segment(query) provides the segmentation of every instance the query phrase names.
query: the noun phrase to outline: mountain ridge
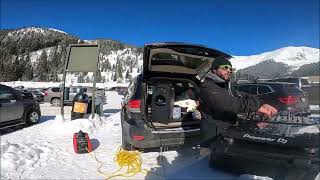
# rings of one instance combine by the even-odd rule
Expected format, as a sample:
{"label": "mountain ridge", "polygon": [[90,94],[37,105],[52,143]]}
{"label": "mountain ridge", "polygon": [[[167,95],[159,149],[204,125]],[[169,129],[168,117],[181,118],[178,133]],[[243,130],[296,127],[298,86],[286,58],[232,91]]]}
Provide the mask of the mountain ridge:
{"label": "mountain ridge", "polygon": [[[92,40],[84,40],[60,30],[51,28],[45,28],[29,27],[27,28],[21,28],[14,30],[0,30],[0,49],[1,53],[0,60],[0,68],[5,70],[0,72],[0,81],[30,80],[37,81],[59,81],[61,74],[61,70],[66,54],[66,48],[69,44],[94,43],[101,45],[100,63],[98,67],[97,78],[98,82],[128,82],[142,70],[142,64],[143,48],[130,45],[115,40],[100,38]],[[319,63],[319,49],[302,46],[295,47],[289,46],[256,55],[244,56],[235,56],[231,60],[233,66],[239,69],[239,73],[248,76],[248,74],[252,75],[261,74],[255,70],[260,69],[267,74],[275,69],[280,69],[287,73],[281,73],[275,72],[280,76],[286,76],[296,72],[301,75],[310,69],[307,64]],[[69,76],[69,80],[80,82],[91,82],[91,73],[76,73]],[[320,74],[313,67],[312,74]],[[257,68],[257,66],[269,67],[270,69]],[[304,66],[304,70],[299,72],[299,68]],[[283,68],[274,68],[280,66]]]}

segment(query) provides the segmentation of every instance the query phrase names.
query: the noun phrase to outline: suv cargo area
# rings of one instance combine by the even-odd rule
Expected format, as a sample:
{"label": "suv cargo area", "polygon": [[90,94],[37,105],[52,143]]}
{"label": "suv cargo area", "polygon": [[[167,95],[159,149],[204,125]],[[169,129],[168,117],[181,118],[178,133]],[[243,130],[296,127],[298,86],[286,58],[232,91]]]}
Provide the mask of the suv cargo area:
{"label": "suv cargo area", "polygon": [[146,113],[147,117],[156,129],[170,128],[174,128],[181,127],[190,130],[199,128],[200,121],[195,116],[197,105],[198,96],[197,95],[197,89],[196,85],[192,81],[173,79],[171,80],[158,78],[154,78],[149,80],[146,87]]}
{"label": "suv cargo area", "polygon": [[[189,80],[162,78],[151,78],[141,87],[143,100],[138,98],[133,100],[129,100],[127,109],[129,114],[124,113],[122,117],[123,139],[123,145],[125,149],[138,148],[148,148],[166,146],[174,146],[189,145],[198,143],[201,141],[200,130],[200,124],[199,113],[196,109],[197,105],[197,87],[195,83]],[[129,86],[129,91],[132,86]]]}

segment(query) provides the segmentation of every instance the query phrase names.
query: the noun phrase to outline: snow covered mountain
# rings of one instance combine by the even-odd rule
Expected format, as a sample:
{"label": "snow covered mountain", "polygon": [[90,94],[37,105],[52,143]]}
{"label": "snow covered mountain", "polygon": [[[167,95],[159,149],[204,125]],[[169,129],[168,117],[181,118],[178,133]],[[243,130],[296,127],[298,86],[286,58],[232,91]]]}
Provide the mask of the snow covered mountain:
{"label": "snow covered mountain", "polygon": [[320,61],[319,54],[319,49],[301,46],[302,47],[295,47],[289,46],[291,47],[286,47],[278,49],[273,51],[267,52],[261,54],[248,56],[235,56],[231,60],[231,61],[233,65],[236,69],[243,69],[252,66],[256,65],[264,61],[272,60],[275,62],[283,63],[289,66],[294,70],[298,69],[302,66],[306,64],[308,64],[315,63]]}
{"label": "snow covered mountain", "polygon": [[[101,48],[100,61],[97,78],[98,82],[116,82],[127,83],[142,70],[142,64],[143,48],[132,46],[121,42],[107,39],[83,40],[77,37],[56,29],[31,27],[13,30],[0,30],[0,51],[8,55],[0,57],[0,65],[1,69],[6,69],[0,73],[0,81],[32,80],[35,81],[56,81],[61,68],[63,64],[66,53],[66,48],[69,44],[80,43],[90,43],[99,44]],[[234,67],[238,69],[245,69],[259,65],[259,64],[269,62],[280,63],[286,66],[285,70],[289,74],[307,64],[315,63],[319,63],[319,49],[307,47],[286,47],[256,55],[246,56],[235,56],[231,60]],[[67,81],[76,82],[91,82],[92,75],[89,73],[75,73],[67,76]]]}

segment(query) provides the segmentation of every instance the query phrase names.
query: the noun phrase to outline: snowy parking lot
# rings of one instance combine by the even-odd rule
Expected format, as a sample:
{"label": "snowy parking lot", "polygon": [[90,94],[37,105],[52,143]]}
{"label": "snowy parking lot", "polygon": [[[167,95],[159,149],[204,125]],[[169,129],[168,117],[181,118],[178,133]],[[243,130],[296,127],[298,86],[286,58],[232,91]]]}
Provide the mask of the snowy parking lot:
{"label": "snowy parking lot", "polygon": [[[60,107],[53,107],[48,103],[41,104],[41,109],[42,115],[40,123],[33,126],[15,130],[11,132],[1,135],[1,179],[103,179],[119,168],[114,161],[115,155],[121,145],[121,135],[120,112],[122,96],[110,90],[107,94],[108,103],[103,106],[104,110],[104,115],[98,120],[81,119],[70,121],[71,106],[65,106],[65,121],[60,115]],[[251,179],[271,179],[267,177],[257,177],[253,175],[241,175],[209,168],[208,163],[208,150],[197,147],[190,147],[188,148],[172,149],[162,152],[149,152],[141,153],[143,161],[142,168],[148,170],[146,174],[140,173],[132,177],[117,177],[114,179]],[[102,162],[102,170],[104,175],[98,174],[97,169],[99,163],[88,154],[75,154],[73,148],[72,139],[73,133],[78,132],[80,129],[88,133],[93,145],[94,154],[98,160]]]}

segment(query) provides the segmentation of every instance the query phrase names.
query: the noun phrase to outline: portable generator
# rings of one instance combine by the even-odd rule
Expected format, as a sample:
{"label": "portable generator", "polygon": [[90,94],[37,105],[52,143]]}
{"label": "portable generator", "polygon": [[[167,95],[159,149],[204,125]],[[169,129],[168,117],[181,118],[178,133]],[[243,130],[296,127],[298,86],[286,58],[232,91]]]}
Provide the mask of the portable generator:
{"label": "portable generator", "polygon": [[81,130],[77,133],[74,133],[73,138],[73,145],[75,153],[80,154],[87,153],[92,151],[92,146],[91,142],[87,133],[83,132]]}

